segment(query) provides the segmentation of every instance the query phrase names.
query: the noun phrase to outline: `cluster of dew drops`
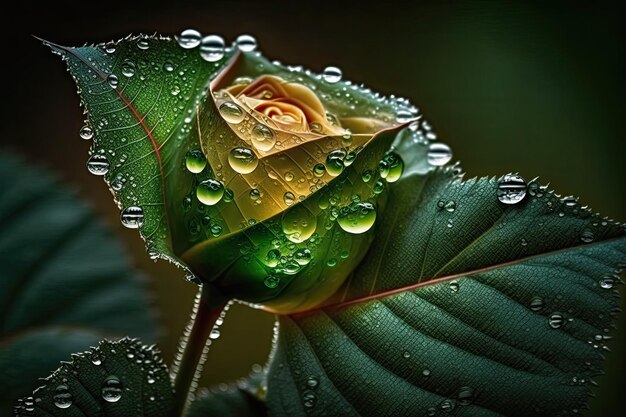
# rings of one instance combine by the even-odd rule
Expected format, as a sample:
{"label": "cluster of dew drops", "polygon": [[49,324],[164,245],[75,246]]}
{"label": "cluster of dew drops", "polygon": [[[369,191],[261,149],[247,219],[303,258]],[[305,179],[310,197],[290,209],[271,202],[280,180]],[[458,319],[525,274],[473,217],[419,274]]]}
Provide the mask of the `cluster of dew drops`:
{"label": "cluster of dew drops", "polygon": [[[381,102],[392,103],[397,108],[396,121],[402,123],[415,119],[408,127],[414,142],[429,145],[427,159],[429,164],[435,167],[447,164],[452,159],[452,152],[446,144],[434,141],[437,137],[426,120],[422,121],[417,109],[405,99],[392,96],[386,98],[376,93],[372,95]],[[224,39],[218,35],[203,36],[198,30],[188,29],[181,32],[176,38],[179,46],[185,49],[198,48],[200,56],[207,62],[216,63],[223,59],[227,50]],[[375,218],[375,210],[373,205],[362,201],[344,209],[338,223],[343,229],[352,233],[362,233],[373,225]],[[224,188],[223,184],[217,179],[208,179],[199,184],[196,195],[203,204],[213,205],[224,199],[232,198],[231,191]],[[343,149],[339,149],[328,154],[326,164],[316,164],[313,174],[318,177],[326,172],[340,174],[344,167],[349,165],[356,155]],[[258,161],[251,149],[235,148],[229,153],[228,160],[230,165],[237,173],[246,174],[251,172],[258,166]],[[251,129],[252,143],[262,150],[270,150],[276,142],[272,129],[260,123]],[[120,218],[124,227],[136,229],[143,225],[144,217],[143,209],[138,206],[130,206],[123,209]],[[86,163],[90,173],[101,176],[106,175],[109,171],[109,161],[105,155],[95,152]],[[224,102],[219,109],[221,115],[232,124],[244,119],[243,111],[232,102]],[[206,162],[200,149],[190,150],[186,158],[186,166],[193,173],[200,173],[204,168]],[[330,85],[342,81],[342,72],[337,66],[329,66],[317,77]],[[246,33],[237,37],[235,44],[241,52],[252,52],[257,50],[257,40]],[[80,130],[80,137],[86,140],[92,139],[95,131],[87,124]],[[298,200],[292,192],[286,192],[283,197],[285,203],[288,207]],[[390,171],[384,159],[378,167],[382,178]],[[136,44],[140,50],[148,49],[149,45],[145,39],[139,39]],[[371,92],[366,87],[344,82],[354,89],[359,89],[364,92]],[[249,198],[260,200],[259,190],[252,189]],[[363,172],[363,181],[368,182],[372,177],[372,172]],[[221,232],[219,225],[213,225],[212,234],[218,236]],[[112,88],[117,88],[117,79],[109,77],[108,81]],[[375,184],[374,191],[382,191],[383,184]],[[114,180],[111,185],[116,192],[120,188]],[[302,71],[301,67],[287,67],[292,71]],[[114,51],[116,47],[106,45],[105,50]],[[393,172],[387,178],[389,183],[394,180]],[[134,71],[134,68],[123,68],[123,72]]]}

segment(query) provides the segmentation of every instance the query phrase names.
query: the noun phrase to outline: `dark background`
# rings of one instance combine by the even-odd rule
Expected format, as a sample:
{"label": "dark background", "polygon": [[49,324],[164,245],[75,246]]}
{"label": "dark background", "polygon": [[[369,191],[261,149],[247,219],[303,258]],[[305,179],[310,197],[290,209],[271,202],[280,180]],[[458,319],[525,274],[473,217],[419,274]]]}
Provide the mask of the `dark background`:
{"label": "dark background", "polygon": [[[625,85],[624,16],[619,3],[548,2],[551,4],[506,1],[420,2],[404,5],[383,1],[370,5],[344,5],[321,1],[309,3],[273,1],[269,2],[207,1],[184,5],[126,4],[121,2],[59,3],[38,7],[22,2],[19,13],[2,12],[2,85],[3,100],[0,148],[17,151],[34,163],[50,167],[76,188],[113,227],[126,244],[137,266],[149,274],[164,331],[160,346],[170,360],[191,305],[194,287],[184,282],[181,272],[162,262],[154,264],[147,257],[137,233],[118,226],[118,212],[102,180],[86,173],[85,162],[89,144],[77,137],[83,119],[73,84],[61,61],[29,36],[34,34],[62,44],[72,45],[116,39],[132,32],[175,34],[188,27],[222,35],[229,43],[240,33],[254,34],[265,56],[320,71],[330,63],[342,67],[346,79],[365,83],[374,90],[406,96],[422,109],[442,140],[450,144],[469,176],[498,175],[517,170],[528,180],[540,176],[563,194],[579,194],[582,202],[609,216],[626,222],[624,186],[626,167],[623,162],[626,149],[623,132]],[[203,382],[212,383],[232,380],[247,373],[253,363],[263,363],[269,350],[272,315],[238,306],[231,310],[220,340],[211,351]],[[611,415],[624,410],[625,325],[622,317],[619,335],[608,358],[607,375],[601,378],[589,416]]]}

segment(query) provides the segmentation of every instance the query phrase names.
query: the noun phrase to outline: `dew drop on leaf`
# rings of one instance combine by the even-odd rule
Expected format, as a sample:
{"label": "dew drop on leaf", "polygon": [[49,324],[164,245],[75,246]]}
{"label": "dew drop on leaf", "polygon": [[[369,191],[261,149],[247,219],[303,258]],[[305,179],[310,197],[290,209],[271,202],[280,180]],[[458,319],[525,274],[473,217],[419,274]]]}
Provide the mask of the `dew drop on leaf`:
{"label": "dew drop on leaf", "polygon": [[234,124],[238,124],[242,122],[245,116],[243,111],[240,106],[233,102],[229,101],[226,101],[219,105],[219,111],[222,116],[226,122]]}
{"label": "dew drop on leaf", "polygon": [[459,392],[457,396],[457,401],[459,405],[464,406],[470,405],[474,400],[475,394],[474,389],[470,387],[466,386],[459,388]]}
{"label": "dew drop on leaf", "polygon": [[236,42],[238,49],[244,52],[251,52],[257,49],[257,43],[256,39],[252,36],[247,34],[242,34],[237,37]]}
{"label": "dew drop on leaf", "polygon": [[544,306],[544,302],[542,298],[537,296],[532,298],[529,305],[531,310],[536,312],[541,310]]}
{"label": "dew drop on leaf", "polygon": [[449,146],[443,143],[436,142],[430,144],[427,155],[427,160],[430,165],[435,166],[442,166],[448,163],[452,158],[452,152]]}
{"label": "dew drop on leaf", "polygon": [[283,232],[290,241],[296,243],[300,243],[305,241],[311,237],[315,231],[317,224],[317,219],[304,205],[296,205],[283,213],[281,224]]}
{"label": "dew drop on leaf", "polygon": [[564,316],[560,313],[556,312],[549,317],[548,322],[550,327],[554,329],[557,329],[562,327],[565,321],[565,320]]}
{"label": "dew drop on leaf", "polygon": [[263,124],[258,123],[254,126],[251,131],[251,136],[253,145],[259,150],[266,152],[270,150],[275,146],[276,140],[273,132],[270,128]]}
{"label": "dew drop on leaf", "polygon": [[211,340],[215,340],[219,338],[221,335],[220,331],[218,329],[214,328],[215,329],[212,329],[209,335],[209,337]]}
{"label": "dew drop on leaf", "polygon": [[338,149],[333,151],[332,151],[327,155],[326,162],[325,166],[327,171],[331,176],[335,177],[341,174],[345,167],[344,163],[344,159],[348,153],[343,149]]}
{"label": "dew drop on leaf", "polygon": [[507,174],[500,179],[497,188],[497,197],[500,202],[504,204],[511,205],[519,203],[526,197],[527,185],[524,179],[520,175],[514,174]]}
{"label": "dew drop on leaf", "polygon": [[272,289],[277,287],[281,279],[273,275],[269,275],[265,277],[264,281],[264,285],[269,288]]}
{"label": "dew drop on leaf", "polygon": [[89,140],[93,138],[93,130],[88,126],[86,125],[82,127],[79,134],[81,138],[85,140]]}
{"label": "dew drop on leaf", "polygon": [[122,75],[129,78],[135,75],[136,69],[135,64],[132,62],[127,60],[122,63],[121,68]]}
{"label": "dew drop on leaf", "polygon": [[106,401],[112,403],[119,401],[121,399],[123,390],[122,389],[122,385],[118,377],[113,374],[105,379],[102,386],[101,391],[102,398]]}
{"label": "dew drop on leaf", "polygon": [[338,67],[332,66],[327,66],[323,71],[322,75],[322,79],[328,83],[332,84],[340,81],[342,77],[342,72]]}
{"label": "dew drop on leaf", "polygon": [[459,291],[460,287],[459,283],[456,281],[451,281],[449,284],[449,286],[450,290],[454,293],[456,293]]}
{"label": "dew drop on leaf", "polygon": [[312,256],[311,250],[307,248],[301,248],[296,251],[294,255],[294,259],[298,264],[303,266],[308,264],[311,260]]}
{"label": "dew drop on leaf", "polygon": [[55,392],[53,399],[55,406],[62,409],[65,409],[71,406],[73,402],[73,397],[69,390],[68,386],[64,384],[61,384],[56,387]]}
{"label": "dew drop on leaf", "polygon": [[399,123],[405,123],[411,120],[414,116],[410,111],[406,110],[399,110],[396,114],[396,122]]}
{"label": "dew drop on leaf", "polygon": [[120,217],[122,225],[126,227],[131,229],[135,229],[140,228],[143,224],[144,216],[142,207],[131,206],[124,209],[121,214]]}
{"label": "dew drop on leaf", "polygon": [[303,403],[303,405],[307,408],[313,408],[315,405],[317,399],[315,394],[314,392],[310,390],[305,390],[302,397]]}
{"label": "dew drop on leaf", "polygon": [[119,81],[118,77],[114,74],[109,74],[107,78],[107,81],[112,88],[117,88]]}
{"label": "dew drop on leaf", "polygon": [[200,44],[200,54],[202,58],[206,61],[211,62],[215,62],[221,60],[224,56],[225,50],[225,46],[224,39],[217,35],[210,35],[202,38]]}
{"label": "dew drop on leaf", "polygon": [[615,283],[615,279],[611,276],[604,276],[599,282],[600,287],[604,289],[611,289],[613,288]]}
{"label": "dew drop on leaf", "polygon": [[341,228],[348,233],[357,234],[366,232],[374,225],[376,218],[376,209],[371,203],[365,202],[358,203],[353,203],[348,206],[341,209],[337,220]]}
{"label": "dew drop on leaf", "polygon": [[594,240],[594,235],[592,231],[590,230],[584,230],[580,238],[582,242],[587,243],[592,243]]}
{"label": "dew drop on leaf", "polygon": [[198,173],[202,172],[205,168],[207,164],[206,158],[200,149],[193,149],[188,151],[185,157],[185,165],[188,170],[193,173]]}
{"label": "dew drop on leaf", "polygon": [[148,39],[142,38],[137,41],[137,47],[141,50],[148,50],[150,45]]}
{"label": "dew drop on leaf", "polygon": [[177,41],[180,47],[187,49],[192,49],[200,45],[202,37],[201,33],[199,31],[192,29],[186,29],[177,37]]}
{"label": "dew drop on leaf", "polygon": [[101,154],[94,154],[90,156],[87,162],[87,167],[88,171],[92,174],[101,176],[106,174],[109,170],[109,162],[106,156]]}
{"label": "dew drop on leaf", "polygon": [[199,201],[207,205],[214,205],[218,203],[222,198],[224,194],[224,187],[222,183],[218,180],[214,179],[207,179],[199,184],[196,189],[196,195]]}
{"label": "dew drop on leaf", "polygon": [[312,389],[316,389],[318,387],[319,383],[318,379],[316,377],[312,376],[310,376],[307,380],[306,384],[308,385],[306,386]]}
{"label": "dew drop on leaf", "polygon": [[256,156],[252,150],[247,148],[237,147],[231,150],[229,154],[228,159],[229,164],[233,170],[241,174],[247,174],[253,172],[257,168],[258,164],[258,160]]}
{"label": "dew drop on leaf", "polygon": [[293,193],[289,192],[285,192],[283,196],[284,203],[288,206],[290,206],[294,203],[295,199],[295,197]]}

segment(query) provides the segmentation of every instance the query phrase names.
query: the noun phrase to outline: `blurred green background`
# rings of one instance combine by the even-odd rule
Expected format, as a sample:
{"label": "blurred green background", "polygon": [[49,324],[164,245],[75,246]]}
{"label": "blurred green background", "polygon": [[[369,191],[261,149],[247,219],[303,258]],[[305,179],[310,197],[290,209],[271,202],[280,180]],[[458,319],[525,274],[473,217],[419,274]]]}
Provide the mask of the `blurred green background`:
{"label": "blurred green background", "polygon": [[[21,13],[3,13],[3,43],[2,88],[4,100],[0,148],[17,151],[34,164],[44,165],[58,172],[83,195],[123,238],[137,265],[151,276],[155,309],[159,311],[163,329],[160,345],[169,361],[190,310],[195,288],[182,279],[182,272],[163,262],[149,261],[137,232],[118,227],[118,211],[101,179],[87,174],[85,163],[89,144],[77,136],[83,120],[75,87],[60,60],[29,36],[33,34],[70,46],[116,39],[132,32],[175,34],[190,26],[206,33],[219,33],[231,42],[240,32],[255,35],[265,56],[320,71],[329,64],[341,66],[346,79],[361,82],[378,91],[406,96],[421,109],[442,140],[450,144],[469,176],[498,175],[517,170],[528,180],[540,176],[563,194],[577,194],[584,203],[608,216],[626,222],[624,115],[625,84],[624,15],[620,3],[551,2],[547,4],[505,1],[417,2],[407,5],[384,2],[355,5],[319,2],[306,3],[277,1],[268,2],[210,1],[164,6],[150,3],[130,5],[118,2],[21,4]],[[238,306],[232,309],[218,343],[212,348],[204,379],[205,384],[231,380],[248,373],[253,363],[263,363],[269,351],[272,315]],[[589,416],[613,415],[624,409],[626,335],[623,316],[619,334],[608,357],[607,375],[600,378]]]}

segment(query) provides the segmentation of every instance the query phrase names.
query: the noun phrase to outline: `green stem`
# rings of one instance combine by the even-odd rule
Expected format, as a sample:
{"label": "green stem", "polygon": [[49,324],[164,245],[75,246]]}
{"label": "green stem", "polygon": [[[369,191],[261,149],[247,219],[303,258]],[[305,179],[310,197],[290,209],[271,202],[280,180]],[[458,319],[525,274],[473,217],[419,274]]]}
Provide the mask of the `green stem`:
{"label": "green stem", "polygon": [[200,295],[196,313],[192,318],[192,326],[184,346],[184,350],[174,380],[175,403],[172,416],[185,416],[189,403],[189,398],[194,392],[198,384],[193,384],[197,369],[204,363],[203,352],[210,334],[226,303],[223,297],[220,296],[216,290],[207,284],[204,284],[200,289]]}

